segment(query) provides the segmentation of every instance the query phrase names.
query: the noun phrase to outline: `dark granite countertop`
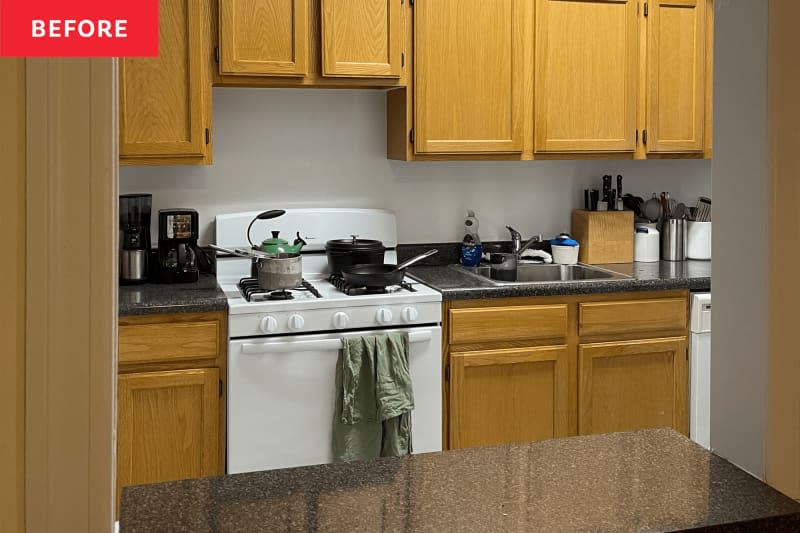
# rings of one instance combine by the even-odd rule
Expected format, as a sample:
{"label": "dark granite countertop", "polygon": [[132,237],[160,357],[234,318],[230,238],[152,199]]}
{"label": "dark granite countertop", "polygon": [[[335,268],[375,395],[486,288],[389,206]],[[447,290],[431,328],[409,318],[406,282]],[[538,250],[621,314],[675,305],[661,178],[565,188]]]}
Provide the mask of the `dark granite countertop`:
{"label": "dark granite countertop", "polygon": [[232,532],[280,531],[305,532],[402,531],[406,532],[639,531],[800,531],[800,505],[721,458],[709,452],[668,428],[544,441],[536,443],[425,454],[406,457],[278,470],[124,488],[122,493],[120,523],[122,533],[151,531]]}
{"label": "dark granite countertop", "polygon": [[227,301],[225,295],[218,286],[215,276],[208,274],[201,274],[197,283],[165,284],[148,283],[139,285],[122,285],[119,289],[119,316],[128,316],[164,313],[180,313],[222,311],[227,309]]}
{"label": "dark granite countertop", "polygon": [[476,299],[502,297],[543,296],[638,291],[685,289],[696,291],[709,291],[711,286],[711,261],[691,261],[679,262],[637,263],[602,265],[595,266],[632,276],[628,279],[503,285],[499,286],[462,270],[458,265],[442,265],[410,267],[408,271],[411,276],[441,292],[444,300]]}

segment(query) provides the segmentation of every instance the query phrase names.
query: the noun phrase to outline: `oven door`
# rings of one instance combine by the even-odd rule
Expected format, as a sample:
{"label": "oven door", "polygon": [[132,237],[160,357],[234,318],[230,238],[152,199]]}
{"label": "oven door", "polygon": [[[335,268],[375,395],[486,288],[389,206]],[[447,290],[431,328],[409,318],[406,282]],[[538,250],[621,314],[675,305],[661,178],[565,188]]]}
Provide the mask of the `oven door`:
{"label": "oven door", "polygon": [[227,470],[228,474],[327,463],[332,461],[331,445],[335,387],[335,368],[343,337],[350,335],[368,335],[402,330],[409,334],[410,366],[416,406],[412,414],[412,439],[414,454],[442,450],[441,329],[438,325],[397,330],[381,330],[251,339],[238,339],[230,341],[228,361],[227,436]]}

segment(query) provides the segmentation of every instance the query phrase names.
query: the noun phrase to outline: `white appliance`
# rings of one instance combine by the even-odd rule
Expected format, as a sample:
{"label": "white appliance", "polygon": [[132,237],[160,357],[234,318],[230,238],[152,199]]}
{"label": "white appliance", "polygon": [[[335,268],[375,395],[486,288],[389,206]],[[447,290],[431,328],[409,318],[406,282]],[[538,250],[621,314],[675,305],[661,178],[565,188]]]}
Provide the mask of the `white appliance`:
{"label": "white appliance", "polygon": [[[298,232],[309,244],[303,249],[303,276],[314,290],[292,290],[293,299],[278,301],[265,300],[266,294],[254,293],[248,299],[240,288],[239,280],[250,276],[250,260],[237,258],[218,258],[217,277],[229,304],[229,336],[227,396],[227,470],[228,474],[332,462],[331,442],[334,402],[335,366],[344,336],[366,335],[399,330],[409,334],[410,364],[415,403],[412,413],[412,445],[414,453],[441,451],[441,293],[407,277],[404,286],[390,287],[387,293],[368,294],[358,288],[345,293],[328,281],[329,274],[324,249],[326,240],[346,238],[354,234],[364,238],[381,240],[388,249],[397,246],[395,217],[391,211],[363,209],[289,209],[282,217],[253,224],[253,241],[264,239],[271,230],[278,230],[288,239]],[[259,212],[247,212],[216,217],[217,245],[228,248],[247,247],[247,226]],[[396,252],[387,249],[386,262],[396,262]]]}
{"label": "white appliance", "polygon": [[691,348],[690,365],[690,438],[705,448],[710,449],[710,379],[711,339],[711,293],[693,293],[691,299],[691,335],[690,344]]}

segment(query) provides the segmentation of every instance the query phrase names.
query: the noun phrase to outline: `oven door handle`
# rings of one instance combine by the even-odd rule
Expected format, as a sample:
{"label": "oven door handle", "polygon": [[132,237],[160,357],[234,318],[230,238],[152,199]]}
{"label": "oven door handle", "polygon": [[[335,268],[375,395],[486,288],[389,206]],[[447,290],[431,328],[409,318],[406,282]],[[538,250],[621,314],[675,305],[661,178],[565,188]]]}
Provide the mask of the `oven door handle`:
{"label": "oven door handle", "polygon": [[[349,337],[356,337],[360,335],[344,335],[338,338],[318,340],[301,340],[277,342],[259,343],[245,343],[241,345],[241,353],[247,355],[255,355],[271,353],[281,353],[311,351],[332,351],[342,349],[342,340]],[[409,343],[417,343],[430,341],[432,338],[432,332],[428,330],[426,331],[413,331],[408,333]]]}

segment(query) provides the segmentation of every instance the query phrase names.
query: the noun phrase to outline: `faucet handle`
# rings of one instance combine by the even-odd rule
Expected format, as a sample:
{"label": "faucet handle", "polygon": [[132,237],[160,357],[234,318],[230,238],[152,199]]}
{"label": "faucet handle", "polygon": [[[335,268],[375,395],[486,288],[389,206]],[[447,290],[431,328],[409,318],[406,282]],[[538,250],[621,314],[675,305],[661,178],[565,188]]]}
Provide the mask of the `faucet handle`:
{"label": "faucet handle", "polygon": [[521,234],[519,232],[509,225],[506,226],[506,227],[510,233],[513,240],[521,240],[522,238]]}

